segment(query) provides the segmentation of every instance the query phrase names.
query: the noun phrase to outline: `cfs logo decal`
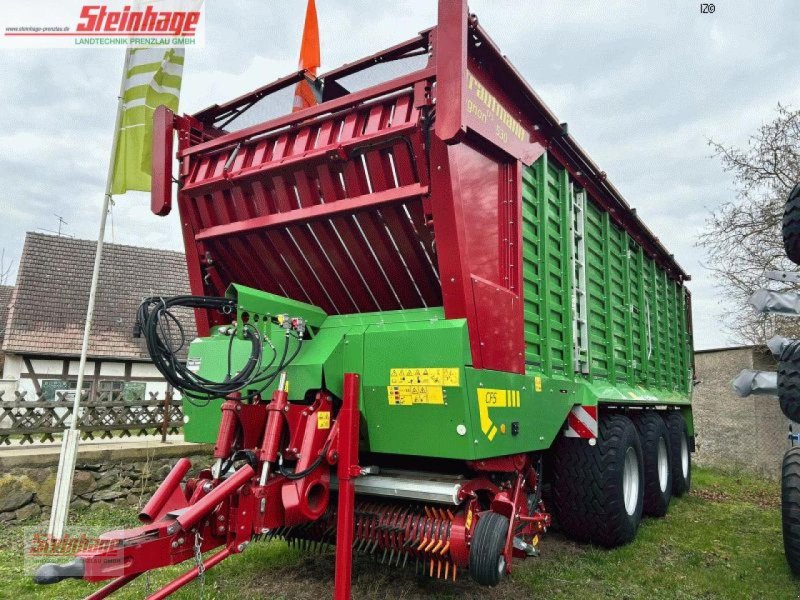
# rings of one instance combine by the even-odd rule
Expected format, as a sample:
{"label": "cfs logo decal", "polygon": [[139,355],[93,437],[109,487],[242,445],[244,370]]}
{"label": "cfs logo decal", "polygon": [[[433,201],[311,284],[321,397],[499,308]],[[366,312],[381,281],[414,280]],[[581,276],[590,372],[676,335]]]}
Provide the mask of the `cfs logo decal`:
{"label": "cfs logo decal", "polygon": [[[479,388],[477,392],[479,408],[479,416],[481,428],[483,432],[487,437],[492,442],[498,431],[498,427],[493,423],[489,415],[490,408],[520,408],[520,392],[513,390]],[[501,430],[505,431],[505,425],[501,425]]]}

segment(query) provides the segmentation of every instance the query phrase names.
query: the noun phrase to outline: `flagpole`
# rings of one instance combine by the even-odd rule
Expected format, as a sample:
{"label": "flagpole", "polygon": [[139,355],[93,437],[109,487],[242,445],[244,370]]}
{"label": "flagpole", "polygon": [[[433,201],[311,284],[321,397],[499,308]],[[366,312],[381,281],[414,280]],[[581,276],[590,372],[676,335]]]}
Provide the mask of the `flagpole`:
{"label": "flagpole", "polygon": [[61,539],[68,519],[74,472],[77,456],[78,445],[80,440],[81,398],[89,344],[97,293],[107,218],[111,201],[111,195],[116,158],[117,146],[119,138],[124,106],[123,99],[132,49],[128,48],[126,52],[119,93],[117,111],[105,192],[104,196],[87,310],[82,344],[80,361],[70,427],[64,431],[48,531],[48,536],[52,539]]}

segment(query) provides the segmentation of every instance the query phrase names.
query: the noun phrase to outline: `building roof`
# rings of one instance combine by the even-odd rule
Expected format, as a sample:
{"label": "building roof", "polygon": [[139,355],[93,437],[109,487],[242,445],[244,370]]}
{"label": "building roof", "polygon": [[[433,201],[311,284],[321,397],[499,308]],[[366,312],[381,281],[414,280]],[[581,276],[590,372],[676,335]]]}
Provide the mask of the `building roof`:
{"label": "building roof", "polygon": [[[96,247],[97,242],[28,232],[19,264],[16,288],[8,316],[2,348],[5,352],[62,356],[76,356],[80,354]],[[170,296],[190,293],[184,255],[178,252],[106,243],[104,247],[94,319],[90,339],[89,356],[95,358],[112,358],[132,360],[149,359],[143,340],[131,337],[136,310],[145,296],[156,295]],[[182,313],[180,317],[189,341],[196,336],[195,325],[191,313]]]}
{"label": "building roof", "polygon": [[9,305],[11,304],[14,286],[0,285],[0,346],[4,338],[5,329],[8,316]]}
{"label": "building roof", "polygon": [[758,345],[754,344],[747,344],[745,345],[737,345],[725,347],[720,347],[695,350],[695,354],[699,354],[721,352],[741,350],[751,349],[752,350],[764,350],[769,351],[768,347],[763,344]]}

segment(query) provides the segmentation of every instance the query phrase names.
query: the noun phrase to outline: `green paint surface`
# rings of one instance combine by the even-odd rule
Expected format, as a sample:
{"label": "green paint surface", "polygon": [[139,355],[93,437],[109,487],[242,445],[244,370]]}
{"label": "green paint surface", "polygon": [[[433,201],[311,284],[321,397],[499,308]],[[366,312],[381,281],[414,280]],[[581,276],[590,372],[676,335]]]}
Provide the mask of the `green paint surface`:
{"label": "green paint surface", "polygon": [[686,289],[667,276],[626,232],[613,223],[609,215],[588,197],[583,218],[585,250],[589,373],[576,375],[573,366],[573,309],[572,292],[576,277],[572,271],[573,231],[571,206],[573,194],[581,192],[580,187],[561,166],[546,154],[523,172],[523,262],[526,362],[531,373],[585,383],[589,394],[600,402],[634,404],[689,404],[691,393],[691,337],[688,330]]}

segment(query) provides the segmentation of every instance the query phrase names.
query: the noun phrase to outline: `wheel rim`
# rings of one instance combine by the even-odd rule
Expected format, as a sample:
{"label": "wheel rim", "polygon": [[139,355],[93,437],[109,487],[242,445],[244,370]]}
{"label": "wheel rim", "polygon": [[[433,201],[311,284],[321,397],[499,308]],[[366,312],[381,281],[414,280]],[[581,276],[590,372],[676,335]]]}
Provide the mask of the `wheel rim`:
{"label": "wheel rim", "polygon": [[685,481],[688,477],[689,467],[689,457],[688,444],[685,436],[681,436],[681,464],[682,474]]}
{"label": "wheel rim", "polygon": [[657,461],[658,465],[658,474],[660,489],[663,494],[667,488],[669,463],[666,441],[663,436],[659,438],[658,447]]}
{"label": "wheel rim", "polygon": [[632,446],[626,449],[623,472],[623,482],[624,502],[626,511],[629,516],[633,516],[636,511],[638,501],[639,489],[639,477],[638,458],[635,450]]}
{"label": "wheel rim", "polygon": [[505,556],[501,555],[498,562],[498,571],[499,579],[502,579],[505,574],[506,563]]}

